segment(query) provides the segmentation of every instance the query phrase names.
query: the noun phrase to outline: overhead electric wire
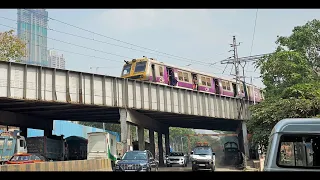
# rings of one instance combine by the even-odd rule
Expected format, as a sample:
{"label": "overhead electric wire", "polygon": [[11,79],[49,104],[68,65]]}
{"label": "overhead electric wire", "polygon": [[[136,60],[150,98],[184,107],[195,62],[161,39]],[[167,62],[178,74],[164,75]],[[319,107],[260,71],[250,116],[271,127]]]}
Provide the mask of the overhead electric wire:
{"label": "overhead electric wire", "polygon": [[[212,63],[210,63],[202,61],[192,59],[179,56],[174,55],[167,53],[156,50],[151,49],[146,47],[141,46],[131,43],[127,42],[108,36],[98,33],[73,25],[69,23],[64,22],[48,16],[48,19],[50,19],[54,21],[56,21],[63,24],[76,28],[81,30],[84,31],[100,36],[113,40],[119,42],[133,46],[143,49],[144,49],[158,53],[168,55],[166,56],[170,56],[181,59],[188,60],[194,63],[195,62],[207,64],[212,65]],[[45,17],[47,17],[43,15],[36,12],[34,12],[28,9],[24,9],[26,10],[33,13],[37,14],[41,16]]]}
{"label": "overhead electric wire", "polygon": [[[133,59],[135,58],[129,57],[128,57],[112,53],[104,51],[98,50],[92,48],[79,45],[70,43],[70,42],[63,41],[61,40],[48,37],[47,38],[49,39],[60,42],[68,44],[75,46],[76,46],[88,49],[99,52],[103,52],[104,53],[113,55],[126,58]],[[202,65],[207,67],[216,64],[214,63],[208,63],[204,64],[200,63],[195,63],[196,64]],[[5,17],[0,17],[1,18],[13,21],[17,22],[15,20]],[[217,69],[221,69],[220,67],[216,67]],[[10,26],[4,25],[5,26],[9,27]],[[182,61],[183,60],[177,59],[178,60]],[[10,28],[14,28],[15,29],[14,27],[10,27]],[[28,24],[30,23],[25,23]],[[66,33],[69,34],[71,33]],[[33,32],[32,34],[34,34]],[[36,33],[35,35],[37,35]],[[41,37],[43,37],[42,35]],[[192,62],[194,63],[193,61]]]}
{"label": "overhead electric wire", "polygon": [[[34,44],[29,42],[32,46],[33,45],[40,47],[44,47],[48,49],[52,49],[57,50],[59,51],[68,53],[73,54],[84,56],[93,58],[98,59],[109,61],[113,61],[114,62],[123,64],[122,60],[117,60],[105,58],[92,55],[84,54],[76,52],[64,50],[65,49],[60,49],[52,47],[43,46],[38,44]],[[219,74],[224,75],[226,74],[217,73],[202,71],[202,72],[210,74]],[[15,28],[14,27],[2,24],[0,24],[2,26],[7,27],[13,29],[17,29]],[[34,33],[29,32],[31,31],[25,31],[30,34],[34,34]],[[43,36],[35,34],[37,37],[38,36],[43,37]]]}
{"label": "overhead electric wire", "polygon": [[[58,30],[56,30],[52,28],[43,28],[45,29],[67,35],[76,37],[84,39],[101,43],[106,44],[113,46],[120,47],[122,48],[140,52],[152,54],[160,56],[167,57],[175,59],[176,59],[178,58],[167,56],[168,55],[163,55],[156,53],[149,52],[137,49],[131,48],[133,47],[128,47],[116,44],[110,43],[106,41],[103,41],[92,38],[82,36],[66,32]],[[12,21],[16,22],[16,20],[10,18],[4,17],[0,17],[1,18]],[[209,65],[213,65],[217,63],[208,63],[200,61],[198,61]],[[217,55],[221,55],[226,53],[221,53]],[[24,23],[27,24],[31,24],[29,23]],[[177,59],[180,60],[182,58]]]}
{"label": "overhead electric wire", "polygon": [[[255,17],[255,21],[253,31],[252,41],[251,45],[250,54],[249,56],[251,56],[254,44],[255,35],[257,22],[258,14],[258,10],[260,9],[257,9],[256,12]],[[248,65],[246,70],[248,70],[249,66]],[[255,68],[254,73],[256,70]]]}

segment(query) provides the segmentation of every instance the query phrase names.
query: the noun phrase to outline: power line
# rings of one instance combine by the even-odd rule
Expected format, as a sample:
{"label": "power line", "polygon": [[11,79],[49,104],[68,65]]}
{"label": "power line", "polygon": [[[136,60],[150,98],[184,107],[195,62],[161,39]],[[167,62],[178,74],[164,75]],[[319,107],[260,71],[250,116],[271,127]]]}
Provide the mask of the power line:
{"label": "power line", "polygon": [[[60,42],[71,45],[87,49],[92,50],[94,51],[103,53],[112,55],[125,58],[134,59],[130,57],[129,57],[116,54],[108,52],[95,49],[88,47],[75,44],[68,42],[53,38],[47,37],[45,37],[45,38]],[[44,38],[44,36],[34,33],[31,33],[29,30],[30,34],[31,34]],[[9,26],[7,26],[9,25],[0,24],[0,25],[15,29],[17,28]]]}
{"label": "power line", "polygon": [[[38,44],[34,44],[29,42],[31,44],[36,46],[43,47],[50,49],[54,49],[60,51],[68,53],[75,54],[83,56],[90,57],[98,59],[102,59],[104,60],[111,61],[119,63],[122,63],[123,65],[123,62],[116,60],[104,58],[90,55],[79,53],[71,51],[63,50],[64,49],[51,48],[46,46],[42,46]],[[13,28],[11,27],[6,25],[0,24],[1,25],[6,27]]]}
{"label": "power line", "polygon": [[[105,58],[91,55],[79,53],[77,52],[69,51],[65,50],[52,47],[43,46],[38,44],[34,44],[29,42],[32,46],[33,45],[40,47],[44,47],[50,49],[58,50],[59,51],[68,53],[73,54],[89,57],[93,58],[98,59],[109,61],[111,61],[123,64],[123,62],[121,61]],[[0,24],[2,26],[4,26],[10,28],[17,29],[15,28],[7,25],[1,24]],[[210,74],[213,72],[209,72],[204,71],[202,72]],[[25,31],[28,32],[30,34],[34,34],[34,33],[29,32],[31,31]],[[219,74],[224,75],[223,73],[216,73],[214,74]],[[34,35],[44,37],[36,34]]]}
{"label": "power line", "polygon": [[[133,59],[135,58],[120,55],[108,52],[95,49],[88,47],[83,46],[76,44],[75,44],[68,42],[53,38],[49,37],[46,37],[46,38],[56,41],[71,45],[87,49],[98,52],[102,52],[103,53],[112,55],[116,56],[121,57],[132,59]],[[209,66],[214,65],[212,64],[217,64],[215,63],[208,63],[204,64],[198,63],[194,63],[197,64],[208,67]],[[16,29],[15,27],[7,26],[9,25],[0,24],[1,25],[11,28]],[[43,37],[45,37],[34,33],[32,33],[30,32],[30,34],[33,34],[37,36]],[[217,69],[221,69],[222,68],[216,67]],[[178,59],[179,60],[181,61],[182,60]]]}
{"label": "power line", "polygon": [[[249,57],[250,56],[252,55],[252,52],[254,43],[256,28],[258,13],[258,8],[256,11],[255,17],[255,21],[253,31],[252,41],[251,46]],[[247,71],[249,67],[250,66],[247,66]]]}
{"label": "power line", "polygon": [[[177,59],[176,57],[169,56],[163,55],[156,53],[149,52],[137,49],[131,48],[133,47],[128,47],[116,44],[110,43],[106,41],[103,41],[92,38],[82,36],[66,32],[58,30],[56,30],[52,28],[43,28],[45,29],[67,35],[84,39],[101,43],[106,44],[113,46],[119,47],[135,51],[143,52],[144,53],[148,53],[164,57],[168,57],[170,58]],[[214,65],[216,64],[220,62],[210,63],[200,61],[197,62],[208,64],[210,65]],[[4,17],[0,17],[1,18],[12,21],[16,22],[16,20],[10,18]],[[221,55],[226,53],[219,53],[221,54],[217,54],[217,55]],[[23,22],[26,24],[29,24],[30,26],[30,23]],[[196,61],[198,60],[192,60],[192,62]],[[177,60],[181,60],[181,58],[177,58],[179,59]]]}
{"label": "power line", "polygon": [[[107,38],[112,40],[126,44],[137,47],[151,51],[163,54],[174,57],[182,59],[189,60],[193,62],[196,62],[210,64],[212,63],[209,63],[197,60],[192,59],[179,56],[174,55],[167,53],[156,50],[155,50],[141,46],[130,43],[114,38],[98,33],[73,25],[69,23],[64,22],[60,20],[55,19],[48,16],[49,19],[56,21],[69,26],[85,31],[93,34]],[[28,11],[39,15],[45,17],[45,16],[36,12],[34,12],[28,9],[24,9]]]}
{"label": "power line", "polygon": [[258,9],[257,9],[255,17],[255,21],[253,30],[252,43],[251,42],[250,56],[251,56],[253,48],[255,35],[257,20],[258,15],[257,17],[258,13]]}

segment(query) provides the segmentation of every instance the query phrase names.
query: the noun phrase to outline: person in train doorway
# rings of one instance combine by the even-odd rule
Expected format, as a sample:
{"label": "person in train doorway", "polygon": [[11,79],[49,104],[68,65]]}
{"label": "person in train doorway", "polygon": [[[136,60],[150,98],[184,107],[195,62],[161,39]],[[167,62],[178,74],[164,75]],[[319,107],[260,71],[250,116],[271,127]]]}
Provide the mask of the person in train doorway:
{"label": "person in train doorway", "polygon": [[193,90],[197,90],[198,92],[198,83],[197,76],[195,75],[193,75]]}
{"label": "person in train doorway", "polygon": [[177,82],[176,77],[175,79],[174,74],[172,70],[168,72],[168,74],[169,78],[168,76],[169,81],[169,85],[174,86],[176,86]]}

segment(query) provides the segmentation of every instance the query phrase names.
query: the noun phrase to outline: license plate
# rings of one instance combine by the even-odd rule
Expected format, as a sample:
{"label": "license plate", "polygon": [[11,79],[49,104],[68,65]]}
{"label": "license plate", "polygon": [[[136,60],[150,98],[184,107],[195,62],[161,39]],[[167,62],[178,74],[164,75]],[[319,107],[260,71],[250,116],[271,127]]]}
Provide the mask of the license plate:
{"label": "license plate", "polygon": [[199,164],[199,166],[205,166],[205,164]]}

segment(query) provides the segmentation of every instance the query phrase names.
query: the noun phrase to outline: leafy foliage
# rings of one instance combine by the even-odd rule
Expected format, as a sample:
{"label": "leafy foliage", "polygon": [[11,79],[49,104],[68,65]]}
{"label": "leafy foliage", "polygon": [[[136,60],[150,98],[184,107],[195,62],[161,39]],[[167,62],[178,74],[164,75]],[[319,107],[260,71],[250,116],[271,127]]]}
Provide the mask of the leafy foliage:
{"label": "leafy foliage", "polygon": [[14,60],[16,61],[25,56],[25,52],[26,46],[24,42],[14,35],[13,34],[14,31],[12,30],[6,32],[0,33],[0,61],[7,61]]}
{"label": "leafy foliage", "polygon": [[313,20],[302,26],[298,26],[293,29],[292,34],[288,37],[278,37],[276,42],[278,46],[274,53],[264,57],[257,62],[256,66],[260,68],[261,76],[266,87],[265,90],[265,100],[259,104],[251,106],[252,118],[248,123],[248,131],[253,134],[252,141],[266,147],[268,142],[268,137],[275,124],[281,120],[287,118],[299,118],[320,117],[320,83],[319,79],[320,61],[319,52],[318,54],[320,39],[320,21],[316,20]]}

